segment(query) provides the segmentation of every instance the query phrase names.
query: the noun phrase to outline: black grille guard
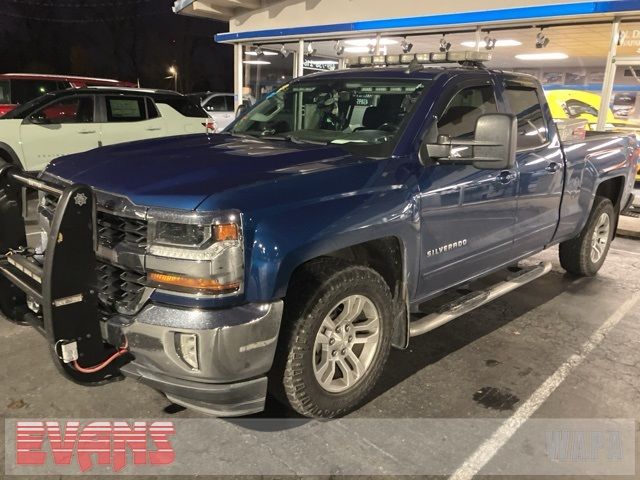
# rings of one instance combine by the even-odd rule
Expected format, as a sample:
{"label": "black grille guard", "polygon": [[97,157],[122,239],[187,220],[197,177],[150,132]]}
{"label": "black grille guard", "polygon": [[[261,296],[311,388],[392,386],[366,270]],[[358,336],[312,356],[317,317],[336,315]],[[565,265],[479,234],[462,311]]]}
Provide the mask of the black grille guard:
{"label": "black grille guard", "polygon": [[[80,384],[97,384],[120,379],[119,367],[132,359],[128,353],[100,370],[92,373],[82,373],[61,359],[59,344],[73,341],[77,342],[78,364],[85,368],[98,364],[117,352],[117,348],[104,342],[101,334],[96,286],[96,205],[94,192],[87,185],[73,184],[62,188],[23,172],[16,166],[0,161],[0,309],[9,320],[31,324],[48,339],[55,364],[66,377]],[[27,242],[26,222],[22,213],[23,189],[40,191],[58,197],[58,204],[54,212],[42,266],[31,260],[26,252]],[[41,305],[40,314],[33,313],[27,305],[28,298]]]}

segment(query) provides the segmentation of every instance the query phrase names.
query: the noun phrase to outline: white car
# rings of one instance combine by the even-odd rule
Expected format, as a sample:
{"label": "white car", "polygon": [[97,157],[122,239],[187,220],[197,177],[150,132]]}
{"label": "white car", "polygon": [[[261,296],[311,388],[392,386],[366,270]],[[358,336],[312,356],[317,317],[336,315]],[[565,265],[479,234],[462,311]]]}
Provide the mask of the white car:
{"label": "white car", "polygon": [[215,93],[208,92],[204,93],[196,93],[187,95],[196,103],[200,105],[215,122],[219,132],[223,130],[234,121],[236,117],[234,108],[235,102],[235,96],[230,93]]}
{"label": "white car", "polygon": [[20,166],[26,171],[39,171],[55,158],[68,154],[77,153],[103,146],[130,141],[198,133],[207,133],[215,131],[215,124],[203,109],[184,96],[175,92],[129,88],[90,87],[79,89],[72,89],[49,93],[24,104],[0,118],[0,158]]}

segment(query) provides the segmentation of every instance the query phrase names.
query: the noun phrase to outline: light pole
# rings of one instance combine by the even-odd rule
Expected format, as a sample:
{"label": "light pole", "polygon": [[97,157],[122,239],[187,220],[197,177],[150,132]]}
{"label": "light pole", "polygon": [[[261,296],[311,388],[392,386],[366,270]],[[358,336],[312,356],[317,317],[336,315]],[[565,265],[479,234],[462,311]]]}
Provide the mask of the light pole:
{"label": "light pole", "polygon": [[168,72],[173,76],[174,80],[174,88],[177,93],[178,89],[178,71],[176,66],[174,65],[173,65],[169,68]]}

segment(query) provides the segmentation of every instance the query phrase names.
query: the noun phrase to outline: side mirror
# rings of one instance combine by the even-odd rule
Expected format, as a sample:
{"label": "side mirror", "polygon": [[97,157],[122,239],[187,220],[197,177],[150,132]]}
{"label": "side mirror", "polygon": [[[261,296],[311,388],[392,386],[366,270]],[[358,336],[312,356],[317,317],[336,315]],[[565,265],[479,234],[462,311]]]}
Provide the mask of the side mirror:
{"label": "side mirror", "polygon": [[40,125],[46,125],[50,123],[50,120],[42,113],[44,112],[36,112],[27,118],[28,122],[33,124]]}
{"label": "side mirror", "polygon": [[478,169],[511,169],[515,163],[515,158],[517,134],[517,118],[513,115],[500,113],[483,115],[478,118],[474,133],[474,139],[470,140],[462,139],[453,139],[444,135],[439,135],[431,130],[426,136],[420,153],[421,157],[427,156],[441,163],[473,164]]}

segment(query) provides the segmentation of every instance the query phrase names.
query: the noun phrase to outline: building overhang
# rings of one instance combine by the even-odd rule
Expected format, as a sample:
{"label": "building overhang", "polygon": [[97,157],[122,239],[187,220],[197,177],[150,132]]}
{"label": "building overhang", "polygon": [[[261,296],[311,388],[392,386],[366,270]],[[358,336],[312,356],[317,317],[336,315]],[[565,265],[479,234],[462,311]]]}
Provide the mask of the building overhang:
{"label": "building overhang", "polygon": [[[596,19],[612,19],[617,16],[640,15],[640,0],[607,0],[601,1],[577,2],[481,10],[452,13],[444,13],[411,17],[392,17],[375,20],[352,21],[340,23],[298,26],[281,26],[277,28],[254,30],[237,28],[236,31],[216,35],[216,41],[222,43],[242,43],[274,41],[288,41],[304,38],[323,38],[328,39],[362,35],[368,33],[391,33],[395,32],[410,33],[424,33],[458,29],[479,26],[501,25],[505,26],[542,25],[559,21],[570,22],[585,22]],[[182,0],[175,3],[204,3],[205,0]],[[242,0],[234,2],[219,0],[207,0],[208,3],[238,3]],[[250,17],[251,13],[244,12],[243,19]],[[390,13],[394,9],[390,3]]]}
{"label": "building overhang", "polygon": [[261,0],[175,0],[173,8],[174,13],[191,16],[207,18],[224,21],[227,21],[237,16],[246,14],[263,6]]}

